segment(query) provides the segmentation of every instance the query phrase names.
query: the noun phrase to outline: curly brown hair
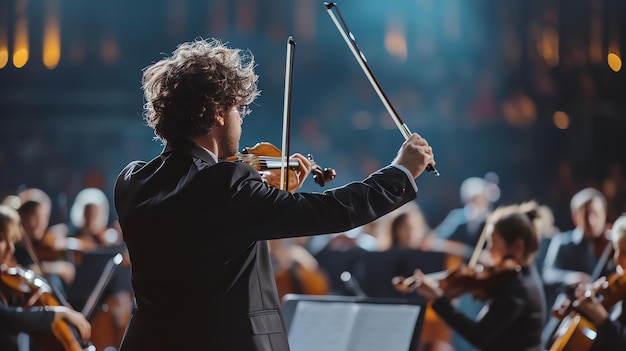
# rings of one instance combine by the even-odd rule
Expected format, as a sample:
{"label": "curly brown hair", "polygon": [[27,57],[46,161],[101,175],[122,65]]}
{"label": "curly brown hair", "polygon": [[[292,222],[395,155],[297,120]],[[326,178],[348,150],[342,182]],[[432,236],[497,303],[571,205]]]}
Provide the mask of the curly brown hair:
{"label": "curly brown hair", "polygon": [[149,126],[154,129],[156,137],[164,141],[180,138],[188,139],[209,133],[214,125],[214,116],[217,112],[229,109],[234,106],[250,104],[260,93],[257,87],[258,76],[254,72],[255,65],[253,56],[249,51],[245,52],[239,49],[228,48],[219,39],[198,39],[192,42],[187,42],[179,45],[170,57],[165,58],[144,69],[142,83],[145,98],[144,118]]}

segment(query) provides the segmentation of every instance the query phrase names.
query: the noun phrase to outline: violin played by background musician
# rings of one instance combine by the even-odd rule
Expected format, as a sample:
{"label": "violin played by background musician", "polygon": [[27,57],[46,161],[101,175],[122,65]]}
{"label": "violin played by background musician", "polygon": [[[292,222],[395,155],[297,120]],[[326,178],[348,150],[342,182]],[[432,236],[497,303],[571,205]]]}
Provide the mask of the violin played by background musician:
{"label": "violin played by background musician", "polygon": [[611,239],[614,250],[613,260],[616,265],[616,272],[607,278],[603,277],[590,286],[582,283],[576,291],[578,298],[572,302],[568,300],[562,304],[560,314],[563,310],[572,311],[578,314],[571,323],[561,330],[557,331],[557,337],[550,350],[559,351],[563,350],[592,351],[614,351],[626,349],[626,313],[624,309],[626,305],[626,215],[623,215],[615,221],[611,231]]}
{"label": "violin played by background musician", "polygon": [[32,254],[35,254],[40,261],[49,281],[60,293],[65,295],[67,287],[71,285],[75,278],[75,265],[70,261],[66,246],[67,227],[63,222],[49,227],[51,207],[50,198],[41,189],[31,188],[20,193],[21,203],[18,210],[24,235],[21,241],[16,244],[15,261],[40,275],[44,274],[32,258],[27,246],[26,240],[29,240],[33,250]]}
{"label": "violin played by background musician", "polygon": [[[69,333],[68,323],[75,327],[81,339],[89,340],[91,332],[91,326],[82,314],[62,305],[40,305],[36,307],[24,306],[15,306],[11,302],[22,297],[23,293],[36,292],[28,290],[34,288],[22,279],[35,276],[30,270],[30,274],[18,274],[26,270],[11,262],[13,253],[15,249],[15,242],[20,238],[19,214],[8,206],[0,205],[0,250],[1,268],[0,277],[0,350],[18,350],[17,339],[17,334],[21,332],[47,334],[58,341],[58,345],[67,346],[63,350],[67,351],[82,350],[83,344],[88,345],[88,343],[77,340],[75,335]],[[30,300],[34,306],[38,297],[36,293]],[[46,351],[45,347],[40,351]]]}
{"label": "violin played by background musician", "polygon": [[[537,351],[541,350],[541,334],[546,306],[540,278],[533,263],[534,255],[538,248],[538,235],[534,221],[537,217],[537,210],[535,202],[498,208],[489,215],[483,234],[487,239],[487,246],[495,267],[490,274],[472,270],[471,267],[453,271],[439,284],[418,270],[411,279],[395,278],[393,282],[400,290],[414,291],[428,300],[433,300],[432,307],[450,326],[471,343],[482,350],[502,350]],[[489,298],[490,302],[474,321],[452,307],[451,300],[463,293],[470,293],[479,298]],[[499,278],[494,280],[489,277]]]}

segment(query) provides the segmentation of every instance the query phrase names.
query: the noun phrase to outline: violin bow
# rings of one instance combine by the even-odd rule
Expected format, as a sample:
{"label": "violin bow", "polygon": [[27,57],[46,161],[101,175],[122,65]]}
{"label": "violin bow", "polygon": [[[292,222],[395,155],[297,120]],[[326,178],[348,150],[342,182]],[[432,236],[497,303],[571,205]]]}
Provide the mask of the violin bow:
{"label": "violin bow", "polygon": [[291,99],[294,54],[296,44],[292,36],[289,36],[287,42],[285,80],[284,98],[283,119],[282,152],[281,159],[281,175],[280,182],[282,190],[288,190],[288,172],[287,167],[289,154],[290,134],[291,106],[292,97]]}
{"label": "violin bow", "polygon": [[[400,117],[387,96],[374,76],[363,53],[360,49],[353,34],[349,29],[340,12],[336,3],[325,2],[324,4],[329,15],[356,59],[371,84],[394,121],[396,125],[406,140],[410,137],[411,133],[409,129]],[[427,171],[431,172],[436,176],[440,175],[433,165],[429,164],[426,169]],[[336,16],[334,12],[338,13]]]}

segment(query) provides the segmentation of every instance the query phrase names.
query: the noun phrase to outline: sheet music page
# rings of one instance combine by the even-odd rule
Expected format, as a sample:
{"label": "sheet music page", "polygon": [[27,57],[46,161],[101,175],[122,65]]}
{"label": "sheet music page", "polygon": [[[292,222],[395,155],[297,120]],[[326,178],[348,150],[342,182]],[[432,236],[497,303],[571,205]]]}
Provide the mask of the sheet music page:
{"label": "sheet music page", "polygon": [[358,304],[359,308],[354,326],[351,333],[349,345],[347,351],[405,351],[409,350],[410,345],[416,323],[419,316],[420,306],[416,305],[393,305],[371,304]]}
{"label": "sheet music page", "polygon": [[292,351],[408,351],[421,308],[419,305],[399,305],[356,303],[302,301],[296,306],[288,337]]}
{"label": "sheet music page", "polygon": [[355,304],[319,302],[309,301],[300,301],[296,307],[294,315],[289,332],[288,338],[292,351],[343,351],[347,350],[350,342],[350,336],[359,307]]}

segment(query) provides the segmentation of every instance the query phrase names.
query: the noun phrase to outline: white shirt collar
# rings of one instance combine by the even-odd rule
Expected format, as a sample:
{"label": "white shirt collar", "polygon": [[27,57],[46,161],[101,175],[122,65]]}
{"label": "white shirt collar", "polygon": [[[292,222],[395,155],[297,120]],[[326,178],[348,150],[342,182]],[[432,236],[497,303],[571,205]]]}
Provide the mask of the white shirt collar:
{"label": "white shirt collar", "polygon": [[203,147],[199,145],[198,146],[200,147],[208,153],[217,164],[218,160],[218,159],[216,155],[211,151],[210,150]]}

